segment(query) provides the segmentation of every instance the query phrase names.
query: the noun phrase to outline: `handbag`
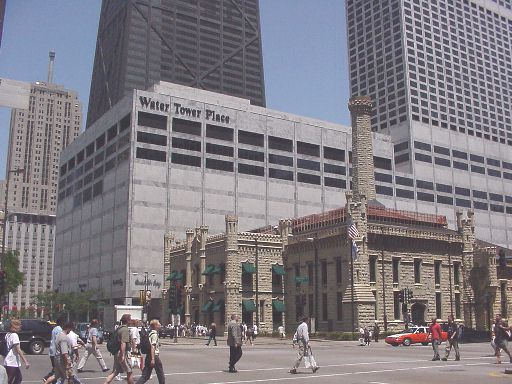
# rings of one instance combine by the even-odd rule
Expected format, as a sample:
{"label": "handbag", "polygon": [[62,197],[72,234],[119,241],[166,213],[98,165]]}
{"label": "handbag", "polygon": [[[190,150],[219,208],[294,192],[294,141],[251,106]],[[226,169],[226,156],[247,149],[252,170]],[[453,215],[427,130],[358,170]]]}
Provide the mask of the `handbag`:
{"label": "handbag", "polygon": [[304,360],[305,364],[305,368],[313,368],[317,366],[317,365],[312,352],[311,347],[310,347],[305,351]]}

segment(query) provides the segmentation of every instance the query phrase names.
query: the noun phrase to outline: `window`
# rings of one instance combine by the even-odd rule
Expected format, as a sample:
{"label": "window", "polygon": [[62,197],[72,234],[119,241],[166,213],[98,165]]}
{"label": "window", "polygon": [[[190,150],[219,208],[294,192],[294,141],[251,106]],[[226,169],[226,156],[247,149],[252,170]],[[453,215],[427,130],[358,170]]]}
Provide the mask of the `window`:
{"label": "window", "polygon": [[320,171],[320,163],[315,161],[302,159],[297,159],[297,167],[299,168],[311,170],[316,171]]}
{"label": "window", "polygon": [[456,262],[454,262],[453,265],[454,281],[454,285],[458,286],[459,284],[460,286],[460,263]]}
{"label": "window", "polygon": [[376,156],[374,156],[374,164],[375,168],[380,169],[390,170],[392,169],[391,164],[391,159],[384,158]]}
{"label": "window", "polygon": [[327,159],[335,160],[344,162],[345,160],[345,151],[340,149],[329,147],[324,146],[323,148],[324,152],[324,158]]}
{"label": "window", "polygon": [[347,188],[346,187],[346,181],[342,179],[337,179],[328,177],[324,177],[324,184],[325,186],[343,189]]}
{"label": "window", "polygon": [[131,115],[130,113],[120,120],[120,125],[119,123],[120,128],[119,130],[120,132],[123,131],[131,126]]}
{"label": "window", "polygon": [[459,195],[466,196],[470,197],[470,190],[466,188],[459,187],[455,187],[455,193]]}
{"label": "window", "polygon": [[105,145],[105,134],[101,134],[96,140],[96,150],[97,150]]}
{"label": "window", "polygon": [[166,156],[166,152],[164,151],[160,151],[151,149],[143,148],[138,147],[136,150],[136,157],[140,159],[152,160],[162,162],[166,162],[167,157]]}
{"label": "window", "polygon": [[328,319],[328,304],[327,295],[328,294],[324,293],[322,295],[322,317],[323,321],[327,321]]}
{"label": "window", "polygon": [[447,148],[438,146],[434,146],[434,152],[440,154],[449,156],[450,154],[450,150]]}
{"label": "window", "polygon": [[395,181],[396,183],[401,185],[408,186],[412,187],[414,184],[412,179],[404,177],[399,176],[395,176]]}
{"label": "window", "polygon": [[421,283],[421,263],[422,263],[421,259],[414,259],[414,276],[415,284],[417,284]]}
{"label": "window", "polygon": [[451,161],[448,159],[437,157],[434,158],[434,162],[437,166],[438,165],[449,167],[451,166]]}
{"label": "window", "polygon": [[[380,172],[375,172],[375,180],[381,182],[392,183],[392,175],[388,174],[378,173]],[[324,172],[328,172],[325,170],[324,168]],[[324,166],[325,168],[325,165]]]}
{"label": "window", "polygon": [[[346,175],[346,169],[344,166],[340,166],[326,163],[324,163],[324,172],[326,173],[330,173],[340,175]],[[299,165],[301,160],[299,158],[298,160],[298,166],[300,167]]]}
{"label": "window", "polygon": [[427,155],[419,153],[415,153],[415,160],[424,162],[431,163],[432,161],[432,159],[430,155]]}
{"label": "window", "polygon": [[414,148],[423,150],[427,151],[431,151],[431,145],[426,143],[415,141],[414,142]]}
{"label": "window", "polygon": [[259,176],[263,176],[265,175],[265,171],[264,167],[256,166],[247,164],[239,163],[238,166],[238,171],[239,173],[252,175]]}
{"label": "window", "polygon": [[400,259],[396,258],[393,258],[392,263],[392,273],[393,283],[399,284],[399,269]]}
{"label": "window", "polygon": [[93,142],[88,145],[87,144],[86,151],[86,155],[87,157],[91,156],[94,152],[94,142]]}
{"label": "window", "polygon": [[206,168],[217,170],[233,172],[234,167],[232,162],[208,158],[206,160]]}
{"label": "window", "polygon": [[342,261],[341,257],[337,257],[335,260],[336,268],[336,282],[337,284],[341,284],[342,282]]}
{"label": "window", "polygon": [[286,180],[292,181],[294,180],[293,173],[292,171],[288,171],[284,170],[269,168],[269,177],[272,178]]}
{"label": "window", "polygon": [[401,304],[399,300],[399,296],[400,292],[398,291],[394,291],[393,293],[394,297],[393,308],[394,318],[395,320],[399,320],[400,318],[400,310]]}
{"label": "window", "polygon": [[467,171],[468,169],[468,164],[456,161],[453,161],[453,167],[460,170],[464,170]]}
{"label": "window", "polygon": [[393,188],[391,187],[377,185],[375,186],[376,190],[376,193],[379,194],[384,195],[393,196]]}
{"label": "window", "polygon": [[434,189],[433,182],[424,181],[420,180],[416,180],[416,186],[419,188],[425,189],[432,190]]}
{"label": "window", "polygon": [[171,163],[185,165],[197,167],[201,167],[201,159],[200,157],[187,155],[176,153],[172,153],[171,156]]}
{"label": "window", "polygon": [[297,180],[300,182],[311,184],[320,185],[321,183],[321,179],[319,175],[315,175],[302,173],[298,172],[300,173],[297,173]]}
{"label": "window", "polygon": [[199,122],[191,121],[177,118],[173,118],[172,123],[172,128],[173,132],[175,132],[194,135],[199,136],[201,136],[201,123]]}
{"label": "window", "polygon": [[286,166],[293,166],[293,159],[292,157],[284,156],[273,154],[268,154],[268,159],[270,163],[275,164]]}
{"label": "window", "polygon": [[233,141],[234,133],[233,129],[225,127],[215,125],[207,124],[206,127],[206,137],[211,138],[227,141]]}
{"label": "window", "polygon": [[276,137],[272,136],[268,136],[268,145],[269,149],[273,149],[285,151],[289,152],[293,152],[293,144],[292,140]]}
{"label": "window", "polygon": [[337,292],[337,319],[338,321],[342,321],[343,317],[343,305],[342,300],[343,302],[343,296],[341,292]]}
{"label": "window", "polygon": [[436,190],[440,192],[451,193],[452,193],[453,189],[452,186],[444,184],[438,183],[436,183]]}
{"label": "window", "polygon": [[234,149],[231,147],[220,145],[210,143],[206,143],[206,153],[232,157],[234,156]]}
{"label": "window", "polygon": [[162,146],[167,146],[167,136],[150,133],[138,131],[137,134],[137,141],[140,142]]}
{"label": "window", "polygon": [[201,152],[201,142],[192,140],[175,137],[173,137],[172,140],[172,148],[182,149],[194,151]]}
{"label": "window", "polygon": [[138,126],[144,126],[158,129],[167,130],[167,116],[154,114],[140,111],[138,113]]}
{"label": "window", "polygon": [[327,262],[326,260],[322,260],[321,263],[321,276],[322,280],[321,281],[323,285],[326,285],[327,283]]}
{"label": "window", "polygon": [[243,159],[264,162],[264,154],[265,153],[256,151],[239,148],[238,151],[238,158]]}
{"label": "window", "polygon": [[255,146],[264,147],[264,135],[262,134],[240,130],[238,130],[238,142],[241,143]]}
{"label": "window", "polygon": [[116,137],[118,133],[117,130],[117,124],[114,125],[108,129],[107,134],[107,140],[110,141]]}
{"label": "window", "polygon": [[441,280],[441,261],[435,261],[434,264],[434,268],[435,284],[437,288],[440,284]]}
{"label": "window", "polygon": [[373,257],[373,256],[369,258],[369,281],[375,283],[376,281],[376,257]]}
{"label": "window", "polygon": [[471,208],[471,202],[469,200],[456,198],[456,206],[468,208]]}
{"label": "window", "polygon": [[504,318],[508,317],[508,313],[507,296],[507,282],[501,282],[500,286],[501,294],[501,314]]}
{"label": "window", "polygon": [[[455,293],[454,295],[455,313],[455,317],[456,319],[460,319],[461,317],[461,306],[460,293]],[[504,315],[503,315],[503,311],[501,316],[506,316]]]}
{"label": "window", "polygon": [[396,197],[408,198],[409,199],[414,199],[414,191],[409,190],[405,190],[397,188],[396,189]]}
{"label": "window", "polygon": [[462,159],[467,160],[468,154],[464,152],[456,150],[452,150],[452,155],[455,157]]}
{"label": "window", "polygon": [[441,319],[442,317],[442,308],[441,297],[441,293],[437,292],[436,293],[436,300],[435,304],[436,308],[436,317],[437,319]]}
{"label": "window", "polygon": [[300,154],[318,157],[320,156],[320,147],[317,145],[309,143],[298,141],[297,142],[297,153]]}

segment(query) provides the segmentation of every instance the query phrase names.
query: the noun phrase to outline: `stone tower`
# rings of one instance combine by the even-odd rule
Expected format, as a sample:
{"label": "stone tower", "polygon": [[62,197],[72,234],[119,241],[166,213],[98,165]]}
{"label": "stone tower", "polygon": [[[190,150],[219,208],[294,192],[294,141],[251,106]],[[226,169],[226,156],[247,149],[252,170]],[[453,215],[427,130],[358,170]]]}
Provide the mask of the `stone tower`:
{"label": "stone tower", "polygon": [[238,271],[240,263],[239,257],[238,236],[238,217],[234,215],[226,215],[225,219],[226,225],[226,261],[227,259],[225,274],[225,301],[226,305],[225,312],[225,324],[229,323],[231,314],[237,314],[241,317],[241,308],[238,303],[241,303],[242,298],[240,290],[240,280]]}
{"label": "stone tower", "polygon": [[348,106],[351,113],[352,123],[352,153],[353,175],[352,179],[353,185],[353,196],[356,201],[359,201],[359,195],[364,194],[369,202],[376,199],[375,184],[372,137],[371,128],[371,113],[373,104],[370,98],[366,96],[359,96],[350,98]]}

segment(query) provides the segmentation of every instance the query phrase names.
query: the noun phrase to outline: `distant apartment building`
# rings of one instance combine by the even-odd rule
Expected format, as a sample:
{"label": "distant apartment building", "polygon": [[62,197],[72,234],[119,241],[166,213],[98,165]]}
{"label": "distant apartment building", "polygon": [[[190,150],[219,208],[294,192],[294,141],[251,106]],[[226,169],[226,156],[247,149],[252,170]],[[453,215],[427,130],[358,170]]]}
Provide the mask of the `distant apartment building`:
{"label": "distant apartment building", "polygon": [[145,90],[160,80],[249,99],[253,105],[265,106],[264,82],[259,13],[259,0],[158,0],[136,0],[114,1],[104,0],[102,4],[91,85],[87,123],[87,128],[126,95],[131,95],[134,89]]}
{"label": "distant apartment building", "polygon": [[36,82],[31,84],[28,109],[14,108],[11,113],[11,120],[6,175],[9,179],[8,187],[6,245],[6,250],[15,250],[19,252],[20,268],[25,274],[24,284],[13,295],[13,304],[17,309],[29,307],[32,296],[52,288],[53,280],[53,251],[54,247],[60,152],[78,136],[82,122],[81,105],[77,93],[50,82]]}

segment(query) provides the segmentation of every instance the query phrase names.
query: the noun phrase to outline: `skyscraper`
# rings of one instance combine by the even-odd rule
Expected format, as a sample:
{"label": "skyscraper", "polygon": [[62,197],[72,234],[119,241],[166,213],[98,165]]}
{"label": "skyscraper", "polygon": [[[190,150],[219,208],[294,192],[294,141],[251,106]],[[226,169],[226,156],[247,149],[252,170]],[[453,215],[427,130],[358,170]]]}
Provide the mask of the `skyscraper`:
{"label": "skyscraper", "polygon": [[446,0],[417,2],[410,0],[388,0],[373,2],[358,0],[347,0],[347,9],[351,94],[356,95],[370,95],[376,103],[376,111],[372,120],[374,130],[390,133],[397,144],[415,137],[414,131],[440,128],[483,140],[512,146],[512,121],[509,113],[512,106],[512,66],[511,62],[512,40],[512,2],[508,0],[491,1],[471,0],[458,1]]}
{"label": "skyscraper", "polygon": [[103,0],[97,40],[87,120],[87,128],[122,98],[135,89],[147,89],[153,84],[163,81],[171,82],[248,99],[255,105],[265,106],[265,99],[258,0]]}
{"label": "skyscraper", "polygon": [[32,295],[51,289],[53,276],[53,251],[55,238],[56,213],[60,152],[78,136],[82,121],[81,104],[75,91],[68,90],[60,85],[51,83],[54,53],[50,51],[50,61],[48,75],[48,82],[36,82],[30,85],[29,109],[12,108],[6,175],[8,182],[6,241],[6,250],[18,250],[20,261],[20,269],[25,275],[23,284],[14,295],[13,302],[17,308],[29,306]]}
{"label": "skyscraper", "polygon": [[2,37],[3,27],[5,12],[6,0],[0,0],[0,47],[1,45]]}
{"label": "skyscraper", "polygon": [[[476,222],[489,223],[489,229],[478,228],[477,237],[490,239],[497,244],[506,244],[512,237],[512,205],[512,170],[512,75],[512,0],[431,0],[427,1],[405,0],[385,0],[379,1],[347,0],[346,4],[351,96],[369,95],[375,103],[372,119],[372,130],[390,134],[394,144],[394,161],[396,171],[413,174],[418,179],[415,186],[411,183],[402,185],[420,188],[419,193],[410,195],[396,191],[396,197],[405,200],[414,198],[435,203],[437,212],[444,206],[454,206],[458,209],[474,209]],[[396,181],[405,182],[397,176]]]}

